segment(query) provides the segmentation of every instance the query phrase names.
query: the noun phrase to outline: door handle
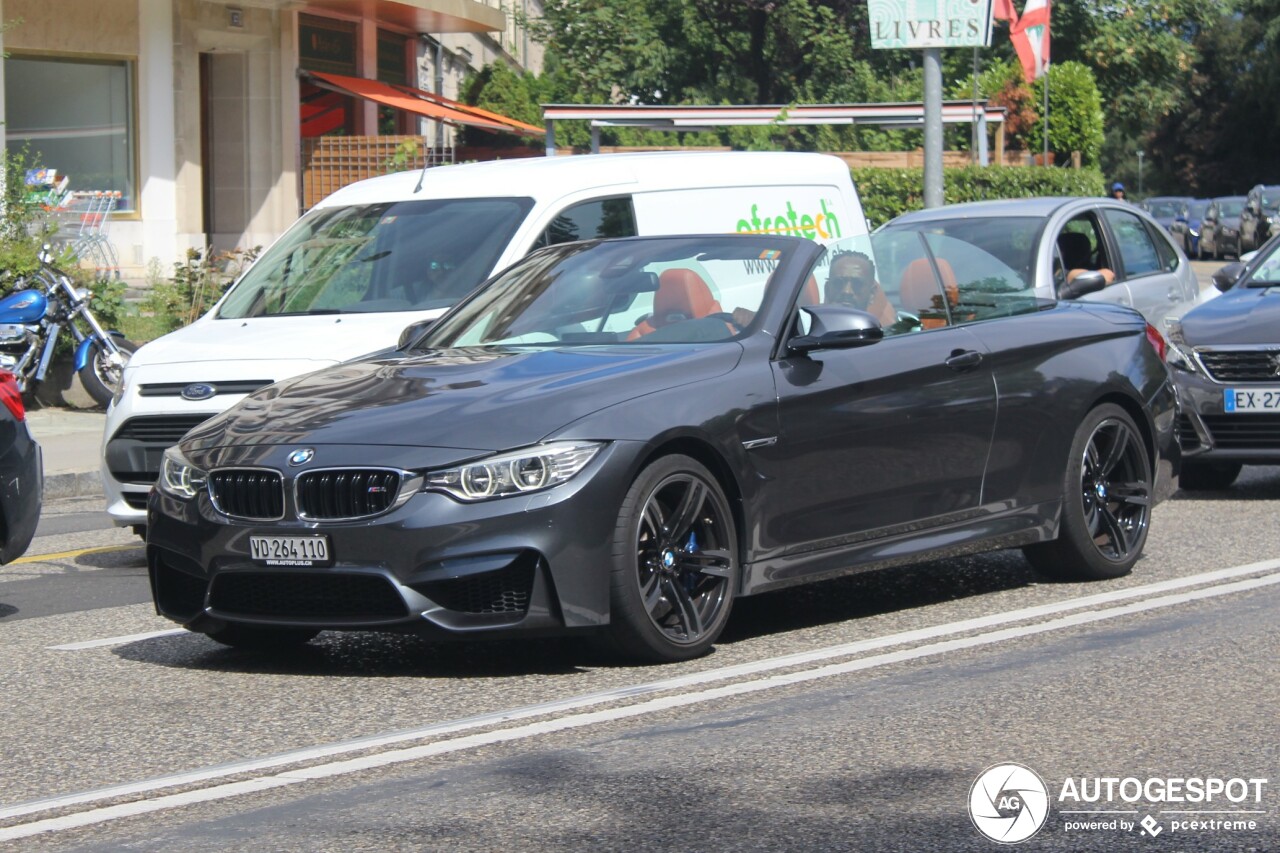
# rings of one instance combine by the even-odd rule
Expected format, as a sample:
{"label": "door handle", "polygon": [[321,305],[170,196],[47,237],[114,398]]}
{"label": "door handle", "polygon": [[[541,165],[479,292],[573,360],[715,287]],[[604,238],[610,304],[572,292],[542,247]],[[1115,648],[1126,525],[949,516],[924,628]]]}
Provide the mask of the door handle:
{"label": "door handle", "polygon": [[962,371],[970,369],[980,364],[983,359],[981,352],[970,350],[956,350],[943,362],[951,369],[957,371]]}

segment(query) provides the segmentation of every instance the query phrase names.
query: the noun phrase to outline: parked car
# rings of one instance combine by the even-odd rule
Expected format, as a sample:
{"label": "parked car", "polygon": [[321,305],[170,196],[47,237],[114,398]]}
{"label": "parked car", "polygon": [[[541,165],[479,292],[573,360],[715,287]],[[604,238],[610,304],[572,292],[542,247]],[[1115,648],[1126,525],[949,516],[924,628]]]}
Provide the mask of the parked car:
{"label": "parked car", "polygon": [[1146,199],[1140,203],[1140,207],[1145,210],[1166,230],[1171,230],[1173,225],[1184,212],[1187,205],[1195,199],[1188,196],[1155,196]]}
{"label": "parked car", "polygon": [[1240,242],[1241,215],[1246,201],[1246,196],[1225,196],[1211,199],[1203,219],[1197,257],[1202,259],[1207,256],[1216,260],[1231,254],[1239,258],[1241,251]]}
{"label": "parked car", "polygon": [[1185,205],[1183,210],[1175,219],[1169,229],[1176,243],[1182,247],[1185,255],[1189,258],[1199,257],[1199,244],[1203,217],[1210,204],[1211,199],[1192,199]]}
{"label": "parked car", "polygon": [[[884,225],[883,229],[927,230],[969,242],[996,256],[1018,274],[1020,280],[1046,298],[1078,298],[1119,303],[1137,309],[1158,329],[1166,316],[1175,316],[1189,308],[1199,294],[1198,278],[1167,232],[1143,210],[1120,200],[1092,198],[1027,198],[949,205],[905,214]],[[1075,277],[1082,271],[1101,271],[1109,283],[1104,287],[1090,286]]]}
{"label": "parked car", "polygon": [[202,319],[144,346],[130,361],[121,390],[105,417],[102,474],[108,512],[115,523],[144,533],[147,495],[157,479],[163,452],[191,428],[262,386],[394,345],[405,324],[434,319],[489,276],[541,246],[592,237],[752,231],[798,235],[822,242],[867,233],[867,224],[847,164],[834,156],[791,152],[666,152],[520,159],[435,167],[373,178],[345,186],[315,206],[267,249]]}
{"label": "parked car", "polygon": [[40,517],[43,489],[43,473],[41,448],[29,431],[22,396],[15,376],[7,370],[0,370],[0,565],[21,557],[30,544]]}
{"label": "parked car", "polygon": [[1017,546],[1042,570],[1074,578],[1112,578],[1129,572],[1144,546],[1152,506],[1173,483],[1175,400],[1158,333],[1131,309],[1100,303],[1055,303],[982,248],[935,233],[895,229],[823,246],[802,238],[755,234],[636,238],[561,244],[536,252],[490,280],[425,332],[411,325],[398,349],[274,384],[199,426],[167,452],[149,504],[147,558],[157,612],[225,644],[259,647],[304,642],[323,629],[415,631],[442,638],[566,632],[590,633],[631,658],[672,661],[704,653],[720,634],[736,597],[901,562]]}
{"label": "parked car", "polygon": [[1184,456],[1181,485],[1185,489],[1226,489],[1236,480],[1243,464],[1280,465],[1280,303],[1275,290],[1280,284],[1280,236],[1270,240],[1250,263],[1231,263],[1214,273],[1213,282],[1222,294],[1189,312],[1169,328],[1168,359],[1180,396],[1179,437]]}
{"label": "parked car", "polygon": [[1280,217],[1280,185],[1265,185],[1259,184],[1252,188],[1247,195],[1245,207],[1241,214],[1240,246],[1243,252],[1259,249],[1276,231],[1276,225]]}

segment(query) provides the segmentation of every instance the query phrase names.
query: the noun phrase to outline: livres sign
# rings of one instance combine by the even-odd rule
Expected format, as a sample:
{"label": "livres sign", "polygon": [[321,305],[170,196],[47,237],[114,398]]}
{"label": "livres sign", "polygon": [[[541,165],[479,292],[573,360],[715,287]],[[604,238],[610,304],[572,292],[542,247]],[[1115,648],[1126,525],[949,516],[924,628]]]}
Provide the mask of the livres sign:
{"label": "livres sign", "polygon": [[991,0],[869,0],[868,8],[872,47],[878,49],[904,49],[989,46],[992,26]]}

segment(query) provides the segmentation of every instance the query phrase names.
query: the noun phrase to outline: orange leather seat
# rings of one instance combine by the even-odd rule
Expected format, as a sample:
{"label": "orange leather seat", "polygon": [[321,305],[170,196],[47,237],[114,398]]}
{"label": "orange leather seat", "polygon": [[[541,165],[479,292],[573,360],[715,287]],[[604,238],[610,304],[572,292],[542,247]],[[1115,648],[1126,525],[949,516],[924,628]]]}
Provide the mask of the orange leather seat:
{"label": "orange leather seat", "polygon": [[936,259],[948,305],[944,306],[942,295],[939,291],[932,267],[927,258],[920,258],[909,263],[903,273],[900,288],[900,300],[904,309],[920,317],[923,328],[930,329],[947,325],[948,310],[959,303],[958,284],[952,266],[944,259]]}
{"label": "orange leather seat", "polygon": [[634,340],[673,323],[705,317],[723,311],[706,283],[697,273],[687,269],[677,268],[663,271],[659,277],[659,285],[654,297],[653,310],[649,317],[639,323],[629,334],[627,340]]}

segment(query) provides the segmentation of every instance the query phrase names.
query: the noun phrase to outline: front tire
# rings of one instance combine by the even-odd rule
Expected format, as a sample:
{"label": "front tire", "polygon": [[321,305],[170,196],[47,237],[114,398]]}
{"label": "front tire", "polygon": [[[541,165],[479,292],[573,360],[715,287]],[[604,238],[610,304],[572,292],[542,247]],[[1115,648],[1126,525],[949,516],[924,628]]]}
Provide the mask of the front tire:
{"label": "front tire", "polygon": [[1152,501],[1152,481],[1150,461],[1143,438],[1131,418],[1119,405],[1103,404],[1090,411],[1078,428],[1071,448],[1064,481],[1064,498],[1058,539],[1024,548],[1024,553],[1035,568],[1054,576],[1069,579],[1113,579],[1128,574],[1141,554],[1148,533]]}
{"label": "front tire", "polygon": [[1180,489],[1191,491],[1212,491],[1228,489],[1235,481],[1242,470],[1242,463],[1220,462],[1204,462],[1184,461],[1179,479]]}
{"label": "front tire", "polygon": [[629,658],[649,662],[669,662],[694,658],[708,651],[726,625],[738,584],[739,554],[735,524],[729,503],[714,476],[696,460],[681,454],[659,458],[639,474],[622,502],[614,535],[610,596],[610,624],[605,639],[610,649]]}
{"label": "front tire", "polygon": [[[81,383],[91,398],[100,406],[107,407],[110,403],[123,378],[123,367],[112,364],[108,351],[96,340],[90,347],[89,356],[84,367],[78,373]],[[122,338],[113,337],[113,342],[120,351],[126,363],[138,348],[137,344]]]}

